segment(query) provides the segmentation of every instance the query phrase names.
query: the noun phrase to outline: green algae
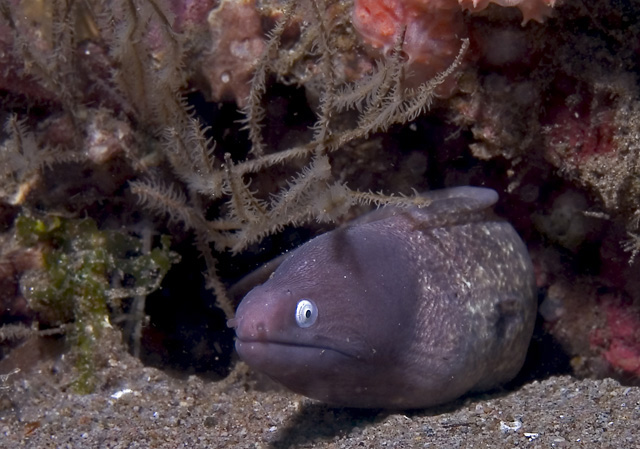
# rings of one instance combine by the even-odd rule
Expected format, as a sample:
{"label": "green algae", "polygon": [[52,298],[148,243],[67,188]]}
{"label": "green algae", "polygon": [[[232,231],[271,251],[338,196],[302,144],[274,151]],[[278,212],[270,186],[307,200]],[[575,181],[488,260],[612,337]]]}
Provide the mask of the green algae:
{"label": "green algae", "polygon": [[50,325],[62,325],[71,323],[68,337],[71,341],[78,374],[72,388],[81,393],[91,393],[95,387],[96,358],[105,328],[110,327],[110,316],[122,310],[120,300],[127,297],[147,295],[157,289],[171,266],[179,260],[179,256],[170,250],[170,240],[168,236],[160,237],[160,246],[145,251],[143,239],[123,230],[100,230],[93,219],[69,219],[56,216],[37,218],[23,214],[16,219],[15,228],[16,238],[21,245],[38,249],[42,256],[41,268],[32,271],[22,279],[23,293],[31,308]]}

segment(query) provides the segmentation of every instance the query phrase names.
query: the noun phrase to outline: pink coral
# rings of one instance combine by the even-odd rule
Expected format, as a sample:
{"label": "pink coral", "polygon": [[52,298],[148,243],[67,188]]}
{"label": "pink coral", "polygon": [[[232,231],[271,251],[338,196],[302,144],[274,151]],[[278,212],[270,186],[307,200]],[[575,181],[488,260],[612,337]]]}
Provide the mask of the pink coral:
{"label": "pink coral", "polygon": [[532,19],[542,21],[549,13],[556,0],[354,0],[353,25],[369,45],[388,53],[395,45],[401,32],[405,32],[402,48],[415,75],[414,83],[429,79],[452,64],[461,47],[461,40],[468,34],[463,20],[462,9],[468,9],[475,13],[485,8],[492,2],[504,6],[518,7],[523,13],[523,24]]}
{"label": "pink coral", "polygon": [[209,82],[213,99],[217,101],[233,100],[241,107],[245,105],[250,91],[250,82],[256,66],[265,46],[264,35],[260,16],[255,0],[222,0],[218,7],[210,12],[208,19],[212,40],[212,47],[202,65],[204,73]]}
{"label": "pink coral", "polygon": [[411,68],[421,82],[432,77],[449,66],[454,60],[460,49],[462,38],[466,36],[461,10],[456,0],[409,1],[397,0],[356,0],[354,4],[353,24],[368,44],[389,54],[396,44],[400,34],[405,28],[405,34],[402,49],[406,55]]}
{"label": "pink coral", "polygon": [[545,153],[547,160],[564,169],[579,167],[590,159],[616,152],[616,147],[614,139],[615,129],[615,112],[604,105],[596,105],[592,110],[584,109],[579,113],[567,107],[554,109],[547,115],[551,118],[551,125],[547,136],[548,144]]}
{"label": "pink coral", "polygon": [[595,328],[590,335],[590,342],[593,348],[602,350],[602,356],[610,365],[613,369],[638,379],[640,375],[640,317],[638,307],[613,295],[608,295],[601,299],[599,306],[604,310],[606,318],[606,326],[602,328]]}
{"label": "pink coral", "polygon": [[547,17],[551,15],[552,9],[556,0],[459,0],[460,5],[465,9],[475,12],[485,9],[491,3],[506,7],[517,7],[522,12],[523,16],[522,26],[530,20],[541,22]]}
{"label": "pink coral", "polygon": [[208,14],[218,2],[214,0],[182,0],[180,1],[174,1],[170,2],[171,9],[175,16],[173,25],[175,30],[178,32],[183,32],[188,29],[201,26],[206,26]]}

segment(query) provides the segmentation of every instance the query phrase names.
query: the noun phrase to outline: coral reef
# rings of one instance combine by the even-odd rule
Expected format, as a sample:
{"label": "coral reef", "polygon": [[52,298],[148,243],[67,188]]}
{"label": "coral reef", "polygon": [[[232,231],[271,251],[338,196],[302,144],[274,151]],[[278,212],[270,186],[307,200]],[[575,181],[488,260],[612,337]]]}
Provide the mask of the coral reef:
{"label": "coral reef", "polygon": [[625,382],[638,385],[640,372],[640,310],[637,303],[625,294],[594,283],[585,277],[570,281],[558,281],[551,286],[540,311],[546,322],[548,331],[558,339],[572,357],[571,362],[575,373],[582,376],[617,377]]}
{"label": "coral reef", "polygon": [[[178,257],[168,249],[168,240],[154,241],[152,225],[133,215],[133,207],[123,212],[122,205],[133,202],[121,196],[128,180],[154,166],[154,143],[159,141],[150,125],[173,119],[170,110],[183,110],[177,95],[185,80],[180,65],[181,39],[170,29],[170,12],[162,3],[103,2],[91,5],[81,2],[49,1],[0,2],[2,37],[0,81],[4,103],[0,116],[4,123],[0,153],[0,197],[4,235],[0,252],[3,280],[9,287],[2,295],[1,340],[44,338],[52,333],[66,333],[77,365],[76,390],[90,392],[101,345],[110,340],[110,324],[121,320],[139,343],[144,313],[134,313],[147,295],[158,289],[163,277]],[[114,14],[129,17],[128,21],[113,21]],[[164,90],[170,95],[158,96],[148,90]],[[120,320],[126,310],[132,318]]]}
{"label": "coral reef", "polygon": [[[83,284],[71,275],[56,277],[48,257],[57,257],[61,267],[76,266],[99,284],[100,321],[134,323],[125,338],[148,363],[196,346],[201,359],[189,351],[187,366],[216,365],[216,374],[225,375],[231,362],[231,336],[223,324],[236,307],[226,289],[256,267],[314,235],[349,220],[374,205],[421,205],[414,191],[468,184],[492,187],[501,194],[498,211],[514,224],[533,252],[541,296],[547,303],[544,328],[568,353],[581,375],[615,375],[630,382],[637,381],[639,283],[635,277],[640,249],[640,188],[638,176],[640,26],[630,21],[640,13],[635,2],[531,1],[513,2],[328,0],[324,1],[228,0],[103,0],[92,2],[73,0],[0,0],[0,211],[0,321],[4,343],[63,324],[69,341],[81,342]],[[136,249],[147,236],[172,235],[171,251],[154,237],[146,249],[181,255],[160,286],[160,277],[113,309],[107,293],[118,287],[109,259],[126,268],[147,253],[137,250],[108,256],[104,246],[115,231]],[[68,294],[56,303],[24,294],[36,274],[64,286]],[[18,228],[28,221],[32,238],[17,239]],[[51,238],[63,228],[71,232],[61,240]],[[60,241],[75,242],[69,250]]]}

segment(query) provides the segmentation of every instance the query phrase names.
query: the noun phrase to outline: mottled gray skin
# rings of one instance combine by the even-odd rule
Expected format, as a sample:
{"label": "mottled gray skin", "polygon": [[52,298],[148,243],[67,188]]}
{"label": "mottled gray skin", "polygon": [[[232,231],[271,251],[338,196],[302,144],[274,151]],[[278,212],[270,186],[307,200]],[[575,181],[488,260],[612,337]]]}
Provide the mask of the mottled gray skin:
{"label": "mottled gray skin", "polygon": [[[513,378],[522,366],[532,333],[536,314],[536,292],[532,264],[525,245],[510,224],[495,217],[489,208],[498,200],[495,191],[483,188],[462,187],[427,193],[431,205],[418,209],[383,208],[366,216],[354,225],[338,229],[315,238],[291,253],[266,282],[249,292],[238,307],[236,318],[229,323],[237,332],[236,350],[245,362],[296,392],[331,404],[358,407],[403,408],[423,408],[450,401],[468,392],[491,389]],[[300,299],[311,299],[317,307],[318,317],[313,325],[302,329],[296,322],[296,305]]]}

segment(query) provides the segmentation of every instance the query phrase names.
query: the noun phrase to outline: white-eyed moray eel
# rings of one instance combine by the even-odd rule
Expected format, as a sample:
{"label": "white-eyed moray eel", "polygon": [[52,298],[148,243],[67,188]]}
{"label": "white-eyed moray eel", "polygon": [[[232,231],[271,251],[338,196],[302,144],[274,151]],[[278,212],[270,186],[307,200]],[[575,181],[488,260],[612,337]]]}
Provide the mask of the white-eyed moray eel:
{"label": "white-eyed moray eel", "polygon": [[254,288],[245,296],[229,324],[236,332],[236,350],[243,361],[297,393],[335,405],[403,409],[428,407],[456,399],[467,392],[489,390],[512,379],[522,367],[534,326],[537,302],[533,267],[526,246],[511,225],[493,214],[492,207],[499,197],[491,188],[458,187],[425,193],[429,205],[409,208],[383,207],[346,226],[316,237],[290,253],[265,283]]}

